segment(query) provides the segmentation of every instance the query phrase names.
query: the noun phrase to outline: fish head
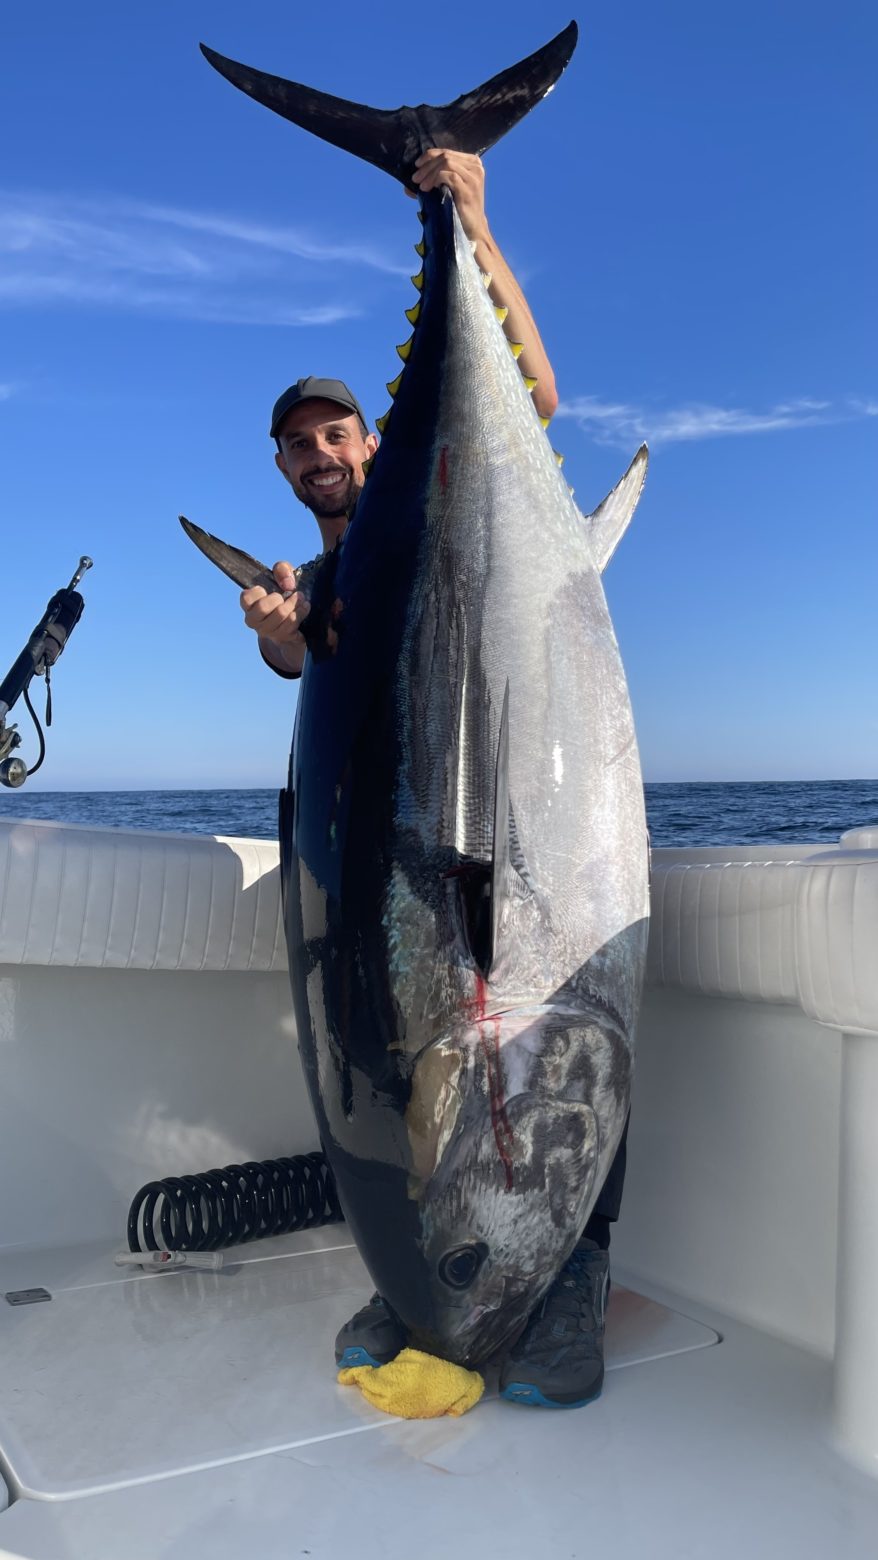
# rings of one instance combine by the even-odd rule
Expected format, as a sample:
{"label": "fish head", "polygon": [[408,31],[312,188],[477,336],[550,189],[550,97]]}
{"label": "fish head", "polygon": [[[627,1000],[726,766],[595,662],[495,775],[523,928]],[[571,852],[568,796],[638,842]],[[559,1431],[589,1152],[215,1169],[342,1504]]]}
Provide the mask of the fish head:
{"label": "fish head", "polygon": [[429,1312],[422,1318],[402,1315],[415,1346],[465,1365],[486,1360],[517,1337],[581,1234],[595,1182],[599,1141],[597,1117],[585,1098],[562,1098],[552,1090],[558,1071],[547,1052],[571,1050],[571,1036],[544,1015],[525,1021],[508,1017],[506,1035],[503,1016],[474,1025],[453,1040],[435,1045],[422,1057],[409,1114],[418,1175],[411,1177],[410,1192],[420,1205],[419,1257],[429,1290]]}

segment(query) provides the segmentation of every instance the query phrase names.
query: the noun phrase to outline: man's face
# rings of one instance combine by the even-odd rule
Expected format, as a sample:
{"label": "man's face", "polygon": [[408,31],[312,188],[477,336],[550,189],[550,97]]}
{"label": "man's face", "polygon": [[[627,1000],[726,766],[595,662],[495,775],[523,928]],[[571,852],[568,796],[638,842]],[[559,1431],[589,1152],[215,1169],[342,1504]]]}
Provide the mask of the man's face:
{"label": "man's face", "polygon": [[313,399],[293,407],[278,432],[279,450],[275,457],[278,467],[290,483],[297,497],[319,519],[338,519],[349,515],[363,486],[363,461],[375,454],[378,439],[372,434],[364,435],[357,416],[335,402]]}

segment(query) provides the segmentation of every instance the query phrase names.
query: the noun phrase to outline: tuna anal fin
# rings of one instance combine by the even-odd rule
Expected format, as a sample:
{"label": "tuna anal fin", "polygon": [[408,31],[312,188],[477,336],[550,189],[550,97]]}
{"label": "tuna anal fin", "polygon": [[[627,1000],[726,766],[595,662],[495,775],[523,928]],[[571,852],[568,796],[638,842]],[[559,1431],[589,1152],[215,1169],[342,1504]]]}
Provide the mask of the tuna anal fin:
{"label": "tuna anal fin", "polygon": [[647,445],[643,444],[637,452],[624,476],[593,513],[585,517],[589,541],[595,565],[602,572],[615,550],[631,519],[642,492],[647,471],[648,457]]}

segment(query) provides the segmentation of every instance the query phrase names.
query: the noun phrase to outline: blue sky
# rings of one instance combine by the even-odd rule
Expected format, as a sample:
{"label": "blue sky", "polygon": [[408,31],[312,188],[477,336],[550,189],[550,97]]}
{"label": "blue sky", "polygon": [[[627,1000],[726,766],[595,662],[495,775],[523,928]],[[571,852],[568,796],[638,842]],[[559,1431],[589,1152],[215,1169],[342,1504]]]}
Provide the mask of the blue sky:
{"label": "blue sky", "polygon": [[89,552],[85,615],[56,673],[48,759],[32,788],[276,785],[284,774],[295,693],[261,667],[234,590],[195,553],[176,525],[179,511],[266,560],[312,557],[318,533],[276,473],[266,426],[273,397],[300,373],[340,375],[354,385],[372,418],[382,413],[409,302],[416,210],[391,180],[246,101],[202,62],[198,40],[250,64],[380,106],[450,99],[540,45],[576,14],[581,44],[556,92],[486,158],[489,215],[496,235],[523,281],[554,365],[563,406],[552,435],[581,504],[591,509],[618,477],[642,436],[652,444],[652,469],[639,512],[605,579],[630,683],[646,779],[876,777],[878,770],[875,452],[878,418],[874,268],[876,119],[873,78],[878,12],[870,1],[742,0],[734,7],[654,0],[595,7],[445,4],[434,14],[391,0],[379,9],[337,0],[330,8],[198,0],[141,11],[100,0],[74,6],[4,7],[0,107],[0,515],[4,583],[0,660],[11,664],[49,595]]}

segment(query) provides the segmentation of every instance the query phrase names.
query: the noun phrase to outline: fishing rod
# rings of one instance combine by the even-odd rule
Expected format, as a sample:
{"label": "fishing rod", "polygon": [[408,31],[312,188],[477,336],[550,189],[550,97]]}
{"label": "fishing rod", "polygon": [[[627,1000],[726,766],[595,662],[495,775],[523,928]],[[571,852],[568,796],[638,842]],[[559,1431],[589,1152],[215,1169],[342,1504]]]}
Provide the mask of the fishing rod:
{"label": "fishing rod", "polygon": [[[45,754],[45,738],[27,690],[34,676],[44,676],[46,681],[46,726],[51,725],[52,713],[50,672],[65,646],[84,609],[84,600],[76,588],[86,571],[93,566],[91,558],[83,556],[69,584],[51,597],[43,616],[33,631],[27,643],[0,684],[0,784],[10,788],[18,788],[41,767]],[[13,751],[21,745],[21,737],[15,725],[6,726],[6,718],[19,698],[23,698],[37,730],[40,746],[37,762],[29,768]]]}

